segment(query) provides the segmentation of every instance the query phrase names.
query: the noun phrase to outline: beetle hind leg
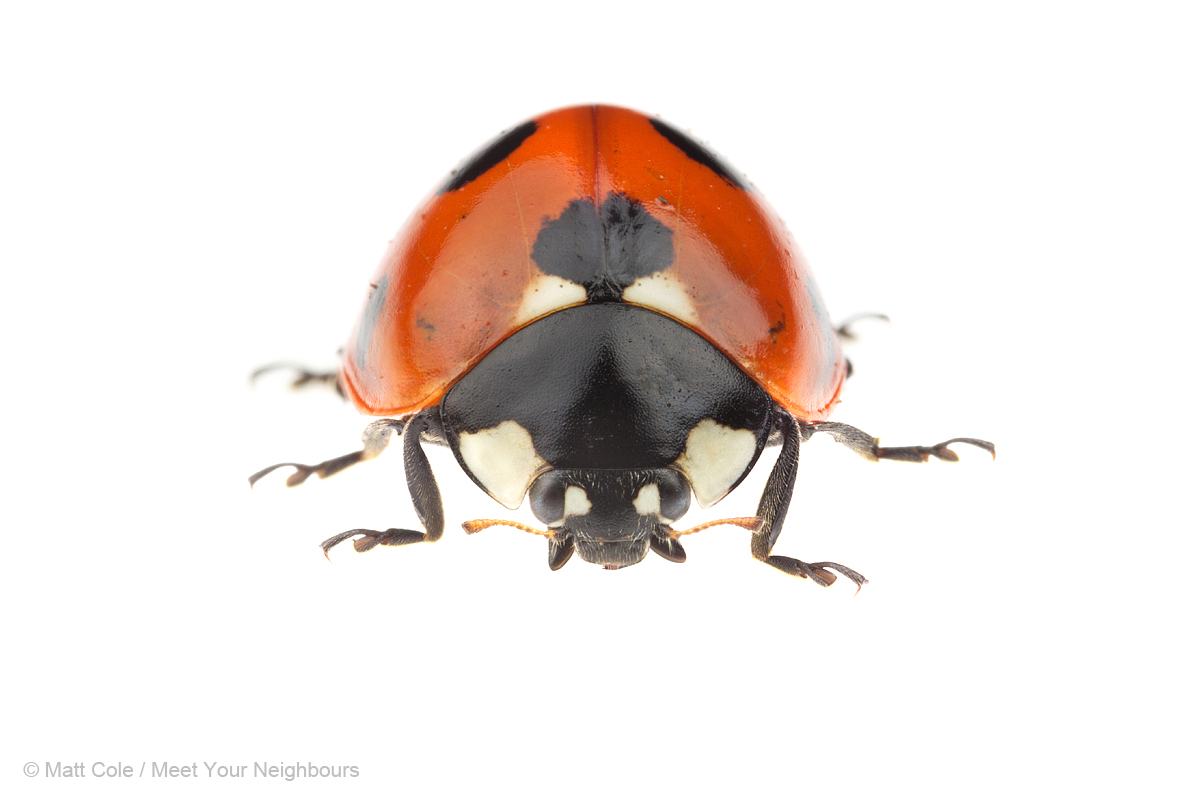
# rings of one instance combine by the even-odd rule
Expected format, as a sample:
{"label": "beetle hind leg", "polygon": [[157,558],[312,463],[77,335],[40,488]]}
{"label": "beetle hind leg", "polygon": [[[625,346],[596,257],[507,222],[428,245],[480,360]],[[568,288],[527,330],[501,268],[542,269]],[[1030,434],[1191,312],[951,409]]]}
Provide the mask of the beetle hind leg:
{"label": "beetle hind leg", "polygon": [[279,362],[265,365],[255,370],[250,377],[251,384],[255,383],[260,377],[271,372],[290,371],[293,375],[290,388],[297,389],[312,385],[327,388],[335,392],[339,397],[346,398],[345,393],[340,384],[338,371],[313,371],[304,366],[288,362]]}
{"label": "beetle hind leg", "polygon": [[853,340],[857,338],[852,326],[859,321],[866,319],[875,319],[886,323],[890,322],[890,318],[885,314],[874,312],[867,312],[854,315],[844,320],[841,325],[834,330],[840,338],[844,340]]}

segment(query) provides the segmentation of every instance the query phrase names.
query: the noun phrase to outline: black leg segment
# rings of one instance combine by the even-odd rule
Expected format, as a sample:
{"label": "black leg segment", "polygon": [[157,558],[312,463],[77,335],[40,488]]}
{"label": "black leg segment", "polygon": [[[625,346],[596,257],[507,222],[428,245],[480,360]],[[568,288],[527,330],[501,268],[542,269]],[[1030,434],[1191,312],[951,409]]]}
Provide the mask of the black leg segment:
{"label": "black leg segment", "polygon": [[752,556],[788,574],[811,579],[821,586],[828,586],[836,580],[835,572],[848,578],[861,588],[867,581],[861,574],[843,565],[831,562],[803,562],[791,557],[770,554],[782,528],[795,486],[799,446],[817,432],[825,433],[869,461],[890,460],[925,462],[932,456],[943,461],[958,461],[958,456],[949,446],[956,443],[966,444],[981,448],[995,457],[995,447],[991,442],[972,438],[955,438],[930,446],[880,447],[877,439],[861,430],[845,424],[832,422],[801,423],[778,405],[775,410],[777,433],[773,433],[769,443],[780,442],[782,450],[768,480],[756,514],[763,522],[762,528],[752,536]]}
{"label": "black leg segment", "polygon": [[799,448],[802,438],[801,427],[795,418],[779,406],[775,408],[776,424],[782,435],[782,450],[773,468],[762,496],[756,514],[763,522],[762,527],[752,535],[751,548],[754,557],[790,575],[811,579],[820,586],[827,587],[836,580],[835,572],[845,576],[861,588],[868,580],[861,574],[845,566],[831,562],[807,563],[791,557],[770,554],[780,534],[795,487]]}
{"label": "black leg segment", "polygon": [[827,433],[837,441],[869,461],[892,460],[915,462],[927,462],[931,455],[942,461],[956,462],[960,459],[957,454],[948,446],[957,443],[968,444],[982,449],[988,452],[995,458],[995,447],[991,442],[973,438],[954,438],[932,446],[878,447],[878,438],[873,437],[861,430],[843,423],[829,422],[804,424],[804,438],[805,442],[815,432]]}
{"label": "black leg segment", "polygon": [[354,541],[354,549],[358,552],[365,552],[379,545],[388,546],[401,546],[421,542],[433,542],[440,539],[444,531],[444,514],[439,490],[427,457],[421,446],[421,437],[436,410],[429,412],[421,412],[406,419],[403,431],[403,455],[407,483],[416,513],[424,531],[394,528],[381,531],[366,529],[353,529],[339,534],[324,541],[321,546],[327,557],[329,549],[352,537],[361,537]]}
{"label": "black leg segment", "polygon": [[338,473],[355,464],[375,458],[386,449],[393,431],[399,433],[404,431],[409,421],[415,417],[398,420],[379,420],[370,424],[362,434],[363,449],[312,465],[289,462],[272,465],[248,477],[251,488],[262,478],[276,470],[286,466],[295,469],[286,482],[289,487],[297,486],[305,482],[314,473],[322,479]]}
{"label": "black leg segment", "polygon": [[398,420],[382,420],[372,423],[364,432],[362,450],[313,465],[286,463],[271,466],[250,477],[251,485],[269,473],[281,467],[291,467],[296,471],[286,480],[289,486],[300,485],[314,472],[323,479],[352,465],[378,456],[386,447],[393,431],[401,433],[406,480],[416,513],[424,531],[394,528],[383,531],[356,529],[345,531],[324,541],[321,545],[327,556],[331,548],[344,541],[356,537],[354,547],[357,552],[365,552],[379,545],[398,546],[421,542],[432,542],[440,539],[444,531],[444,514],[439,490],[427,457],[421,445],[423,439],[435,442],[444,440],[435,408]]}

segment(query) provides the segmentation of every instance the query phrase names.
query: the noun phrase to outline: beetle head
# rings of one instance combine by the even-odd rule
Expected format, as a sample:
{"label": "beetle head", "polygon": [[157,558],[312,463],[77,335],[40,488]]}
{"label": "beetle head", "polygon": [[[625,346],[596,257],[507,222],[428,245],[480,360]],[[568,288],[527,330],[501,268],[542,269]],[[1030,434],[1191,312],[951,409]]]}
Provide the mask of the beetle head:
{"label": "beetle head", "polygon": [[550,528],[551,553],[550,558],[552,570],[562,566],[575,550],[585,561],[616,570],[640,562],[651,549],[672,561],[683,561],[683,548],[673,538],[669,525],[689,510],[691,487],[681,473],[672,468],[633,470],[601,470],[561,469],[544,472],[535,479],[529,490],[531,509],[536,517]]}

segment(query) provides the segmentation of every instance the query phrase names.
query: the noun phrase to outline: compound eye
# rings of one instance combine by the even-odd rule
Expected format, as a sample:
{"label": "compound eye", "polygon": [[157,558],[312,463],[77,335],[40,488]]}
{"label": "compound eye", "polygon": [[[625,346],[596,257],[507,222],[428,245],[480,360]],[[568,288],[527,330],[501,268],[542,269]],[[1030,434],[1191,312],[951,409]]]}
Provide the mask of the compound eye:
{"label": "compound eye", "polygon": [[559,475],[553,472],[547,472],[536,478],[529,489],[530,507],[535,517],[543,523],[549,525],[561,522],[565,516],[565,496],[567,485],[564,479]]}
{"label": "compound eye", "polygon": [[686,479],[678,472],[672,469],[663,470],[658,482],[660,508],[659,512],[663,518],[673,521],[682,517],[690,507],[691,488]]}

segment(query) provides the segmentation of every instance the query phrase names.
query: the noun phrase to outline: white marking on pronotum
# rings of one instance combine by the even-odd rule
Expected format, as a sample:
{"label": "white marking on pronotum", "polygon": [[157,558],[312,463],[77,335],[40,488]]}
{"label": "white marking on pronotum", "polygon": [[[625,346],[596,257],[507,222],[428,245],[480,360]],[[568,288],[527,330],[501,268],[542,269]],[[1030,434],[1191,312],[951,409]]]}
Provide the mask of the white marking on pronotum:
{"label": "white marking on pronotum", "polygon": [[585,516],[590,512],[592,505],[584,489],[578,486],[568,486],[565,491],[564,500],[564,519],[574,516]]}
{"label": "white marking on pronotum", "polygon": [[659,489],[657,483],[651,483],[642,487],[633,501],[634,510],[640,515],[656,517],[660,522],[670,522],[661,515],[661,501]]}
{"label": "white marking on pronotum", "polygon": [[747,470],[757,451],[757,440],[753,431],[726,427],[710,419],[701,421],[689,435],[684,453],[675,462],[680,470],[688,478],[699,505],[704,508],[710,507],[724,497]]}
{"label": "white marking on pronotum", "polygon": [[560,277],[549,275],[540,275],[530,281],[525,290],[521,305],[517,312],[515,320],[516,324],[524,324],[554,311],[567,307],[585,303],[587,299],[587,291],[585,287]]}
{"label": "white marking on pronotum", "polygon": [[459,435],[459,450],[463,460],[470,472],[486,489],[490,495],[507,508],[514,510],[519,508],[534,477],[550,465],[535,452],[530,433],[514,421],[505,421],[496,427]]}
{"label": "white marking on pronotum", "polygon": [[657,310],[681,322],[695,325],[699,323],[699,316],[694,304],[685,286],[676,280],[662,273],[657,273],[637,280],[625,289],[622,296],[625,301]]}

